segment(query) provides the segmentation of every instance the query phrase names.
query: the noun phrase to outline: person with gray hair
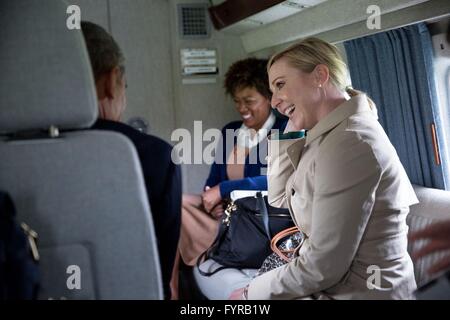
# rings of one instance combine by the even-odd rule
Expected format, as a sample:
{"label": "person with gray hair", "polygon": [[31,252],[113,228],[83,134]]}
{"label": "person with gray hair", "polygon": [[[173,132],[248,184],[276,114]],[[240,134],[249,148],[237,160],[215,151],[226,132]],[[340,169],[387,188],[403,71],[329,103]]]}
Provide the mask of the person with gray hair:
{"label": "person with gray hair", "polygon": [[99,118],[92,128],[96,130],[106,130],[118,132],[129,138],[134,145],[140,160],[154,224],[161,267],[164,293],[165,298],[169,299],[171,295],[169,285],[179,238],[181,218],[181,172],[179,166],[175,165],[171,158],[172,147],[166,142],[156,137],[141,132],[127,125],[120,122],[121,118],[126,106],[125,58],[119,46],[110,34],[103,28],[93,23],[82,21],[81,26],[93,71],[98,99]]}
{"label": "person with gray hair", "polygon": [[94,76],[97,91],[99,108],[99,118],[115,121],[119,121],[126,107],[126,98],[125,91],[126,87],[124,59],[123,53],[114,39],[101,27],[93,23],[83,21],[81,25],[89,55]]}

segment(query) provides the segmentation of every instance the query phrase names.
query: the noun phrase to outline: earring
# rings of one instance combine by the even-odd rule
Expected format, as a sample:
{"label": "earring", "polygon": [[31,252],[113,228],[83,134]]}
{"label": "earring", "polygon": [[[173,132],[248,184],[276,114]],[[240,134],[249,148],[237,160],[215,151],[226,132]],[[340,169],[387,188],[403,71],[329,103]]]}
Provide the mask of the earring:
{"label": "earring", "polygon": [[318,87],[321,88],[322,86],[322,84],[319,84]]}

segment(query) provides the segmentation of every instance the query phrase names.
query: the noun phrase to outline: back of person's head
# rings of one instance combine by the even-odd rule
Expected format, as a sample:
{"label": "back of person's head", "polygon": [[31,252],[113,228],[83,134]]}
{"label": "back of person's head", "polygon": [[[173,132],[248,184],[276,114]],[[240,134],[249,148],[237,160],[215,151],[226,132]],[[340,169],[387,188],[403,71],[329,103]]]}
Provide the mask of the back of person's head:
{"label": "back of person's head", "polygon": [[234,97],[236,91],[248,88],[254,88],[263,96],[270,100],[272,95],[269,87],[267,71],[266,73],[267,60],[255,58],[252,57],[237,61],[230,66],[225,76],[224,86],[227,94]]}
{"label": "back of person's head", "polygon": [[120,121],[126,106],[126,95],[125,90],[126,86],[124,61],[125,61],[122,51],[111,35],[103,28],[93,23],[82,21],[81,26],[89,56],[95,80],[98,100],[99,112],[99,118],[114,121]]}
{"label": "back of person's head", "polygon": [[81,21],[81,27],[85,40],[91,63],[95,79],[98,80],[101,75],[111,71],[114,67],[119,67],[124,74],[125,68],[124,64],[125,60],[122,52],[119,46],[112,36],[103,28],[100,26],[91,22]]}
{"label": "back of person's head", "polygon": [[[269,60],[267,67],[267,72],[274,63],[283,58],[293,67],[298,69],[306,73],[310,73],[314,70],[316,66],[321,64],[327,66],[331,83],[340,90],[347,92],[348,95],[352,97],[363,93],[348,86],[348,69],[337,47],[327,42],[317,38],[310,37],[305,39],[304,39],[273,55]],[[368,98],[371,108],[376,107],[372,100]]]}

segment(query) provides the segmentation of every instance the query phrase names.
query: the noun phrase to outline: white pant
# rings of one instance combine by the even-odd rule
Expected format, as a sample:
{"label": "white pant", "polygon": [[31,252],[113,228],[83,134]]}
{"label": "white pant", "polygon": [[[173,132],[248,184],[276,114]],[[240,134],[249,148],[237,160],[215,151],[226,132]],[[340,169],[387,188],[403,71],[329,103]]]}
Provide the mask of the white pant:
{"label": "white pant", "polygon": [[[193,269],[194,277],[199,288],[206,297],[211,300],[227,300],[232,292],[237,289],[247,286],[248,284],[256,273],[258,269],[242,269],[242,270],[231,268],[224,269],[210,276],[204,276],[200,274],[197,265]],[[210,258],[200,265],[201,270],[204,271],[209,272],[222,266]]]}

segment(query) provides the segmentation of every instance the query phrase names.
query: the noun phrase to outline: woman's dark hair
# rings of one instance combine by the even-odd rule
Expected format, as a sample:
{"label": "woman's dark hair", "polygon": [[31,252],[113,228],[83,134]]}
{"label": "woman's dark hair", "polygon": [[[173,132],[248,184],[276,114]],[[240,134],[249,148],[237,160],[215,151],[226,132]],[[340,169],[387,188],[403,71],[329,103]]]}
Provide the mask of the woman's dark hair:
{"label": "woman's dark hair", "polygon": [[254,88],[262,95],[270,100],[272,96],[269,86],[267,71],[266,69],[268,60],[255,58],[248,58],[236,62],[231,65],[226,74],[225,77],[224,87],[227,94],[234,96],[237,90],[240,90],[246,88]]}

